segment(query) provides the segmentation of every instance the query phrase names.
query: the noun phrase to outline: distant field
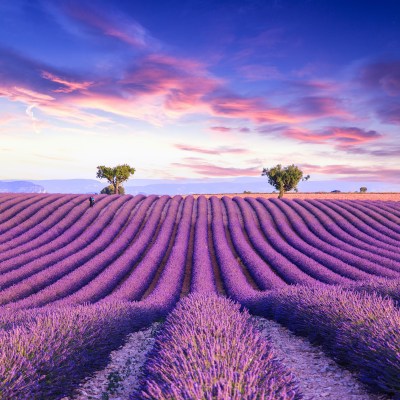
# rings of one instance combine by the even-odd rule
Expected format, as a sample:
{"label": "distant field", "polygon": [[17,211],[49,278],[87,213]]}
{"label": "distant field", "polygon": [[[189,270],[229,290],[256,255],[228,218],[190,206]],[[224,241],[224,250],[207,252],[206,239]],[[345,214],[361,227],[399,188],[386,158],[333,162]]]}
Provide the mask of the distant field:
{"label": "distant field", "polygon": [[[58,399],[73,388],[76,382],[105,360],[112,349],[118,347],[126,334],[167,316],[181,299],[190,294],[202,294],[229,297],[256,314],[275,319],[296,332],[323,343],[329,353],[339,354],[343,362],[360,372],[363,380],[376,389],[391,394],[400,393],[400,314],[398,308],[400,300],[400,193],[300,193],[287,195],[279,201],[276,194],[200,196],[117,196],[97,195],[94,207],[89,207],[88,195],[24,194],[0,194],[0,398]],[[204,313],[214,316],[212,307]]]}
{"label": "distant field", "polygon": [[[299,193],[286,193],[283,198],[292,199],[313,199],[358,200],[371,200],[394,201],[400,201],[400,193],[391,193],[387,192],[381,193],[362,193],[346,192],[336,193],[303,192]],[[238,193],[236,194],[229,193],[225,194],[209,194],[203,195],[207,197],[213,196],[222,197],[224,196],[233,197],[237,196],[242,197],[254,197],[273,198],[277,198],[278,194],[276,193],[249,193],[251,194]],[[200,195],[193,195],[194,197],[198,197]]]}

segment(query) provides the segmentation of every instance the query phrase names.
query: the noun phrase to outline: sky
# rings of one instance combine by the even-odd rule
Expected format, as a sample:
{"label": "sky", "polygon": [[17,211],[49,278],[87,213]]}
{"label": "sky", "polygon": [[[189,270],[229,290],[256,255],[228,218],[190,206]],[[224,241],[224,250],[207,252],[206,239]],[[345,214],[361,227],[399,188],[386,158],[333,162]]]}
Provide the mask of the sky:
{"label": "sky", "polygon": [[144,179],[225,178],[260,176],[263,168],[294,163],[315,180],[377,181],[395,185],[400,183],[400,3],[396,0],[217,0],[121,1],[77,0],[0,0],[0,179],[44,179],[95,178],[98,165],[112,166],[127,163],[136,169],[135,177]]}

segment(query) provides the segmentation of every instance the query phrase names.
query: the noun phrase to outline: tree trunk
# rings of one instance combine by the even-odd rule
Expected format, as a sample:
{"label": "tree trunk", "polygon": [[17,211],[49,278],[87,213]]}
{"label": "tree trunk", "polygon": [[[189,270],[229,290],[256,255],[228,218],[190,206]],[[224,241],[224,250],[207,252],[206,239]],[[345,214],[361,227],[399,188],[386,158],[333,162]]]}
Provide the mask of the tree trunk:
{"label": "tree trunk", "polygon": [[119,194],[119,190],[118,183],[116,183],[115,186],[115,194],[118,195]]}
{"label": "tree trunk", "polygon": [[282,187],[279,191],[279,193],[278,198],[282,198],[284,194],[284,190]]}

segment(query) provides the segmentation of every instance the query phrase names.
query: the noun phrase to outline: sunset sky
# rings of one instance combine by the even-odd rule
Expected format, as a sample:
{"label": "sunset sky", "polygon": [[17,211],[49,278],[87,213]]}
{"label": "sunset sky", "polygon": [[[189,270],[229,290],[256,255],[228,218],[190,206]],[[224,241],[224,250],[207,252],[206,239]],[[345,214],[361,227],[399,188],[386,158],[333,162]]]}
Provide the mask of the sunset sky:
{"label": "sunset sky", "polygon": [[297,164],[315,179],[343,179],[355,181],[380,181],[390,184],[400,184],[400,1],[376,0],[242,0],[222,1],[192,0],[144,1],[0,0],[0,179],[38,179],[95,178],[97,166],[127,163],[136,168],[135,177],[164,179],[260,176],[262,168],[278,164]]}

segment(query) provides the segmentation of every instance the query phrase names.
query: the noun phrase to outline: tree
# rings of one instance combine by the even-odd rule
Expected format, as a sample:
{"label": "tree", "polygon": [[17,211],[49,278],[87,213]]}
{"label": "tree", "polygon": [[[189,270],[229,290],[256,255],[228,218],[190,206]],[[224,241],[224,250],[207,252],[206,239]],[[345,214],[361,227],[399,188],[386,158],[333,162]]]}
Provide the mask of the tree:
{"label": "tree", "polygon": [[[113,185],[108,185],[110,186],[107,186],[100,191],[100,194],[104,194],[111,195],[115,194],[115,190]],[[125,190],[123,186],[119,186],[118,192],[120,195],[124,195],[125,194]]]}
{"label": "tree", "polygon": [[115,167],[98,166],[97,169],[98,169],[97,174],[97,178],[103,179],[107,179],[109,183],[113,186],[114,192],[115,194],[119,194],[119,188],[121,183],[129,179],[129,177],[135,173],[135,169],[126,164],[122,164],[124,165],[119,165]]}
{"label": "tree", "polygon": [[366,193],[367,191],[367,187],[361,187],[360,189],[360,193]]}
{"label": "tree", "polygon": [[297,186],[300,180],[305,181],[311,177],[308,175],[303,178],[303,173],[298,167],[293,164],[282,168],[281,163],[269,169],[265,168],[264,167],[261,176],[268,176],[268,183],[276,188],[279,192],[278,198],[282,198],[285,192],[289,191],[293,189],[297,192]]}

